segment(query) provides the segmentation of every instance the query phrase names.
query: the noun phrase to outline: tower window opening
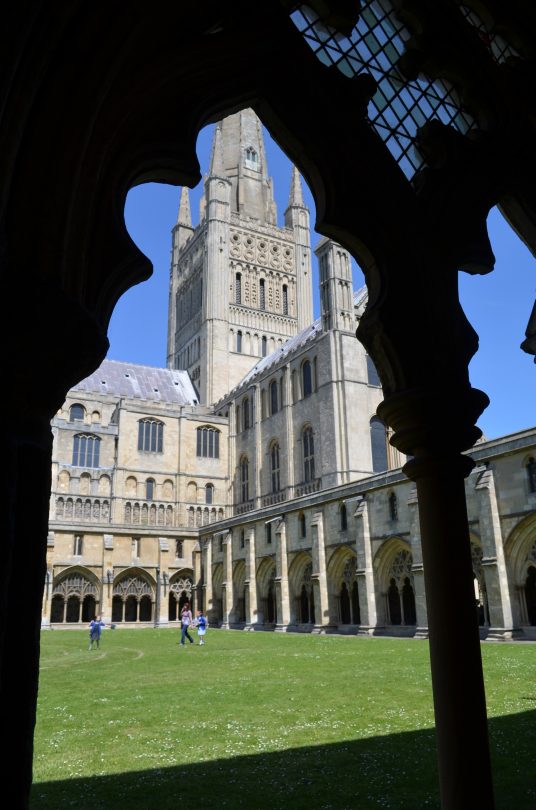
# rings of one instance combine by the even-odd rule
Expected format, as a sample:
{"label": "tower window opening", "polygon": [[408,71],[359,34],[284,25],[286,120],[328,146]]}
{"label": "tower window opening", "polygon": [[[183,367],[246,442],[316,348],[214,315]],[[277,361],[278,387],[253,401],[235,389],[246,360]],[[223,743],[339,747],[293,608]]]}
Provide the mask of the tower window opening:
{"label": "tower window opening", "polygon": [[282,311],[284,315],[288,315],[289,310],[288,309],[288,287],[287,285],[283,285],[282,290]]}
{"label": "tower window opening", "polygon": [[256,151],[251,147],[247,147],[245,153],[245,159],[246,167],[256,170],[259,168],[258,163],[259,165],[258,155]]}

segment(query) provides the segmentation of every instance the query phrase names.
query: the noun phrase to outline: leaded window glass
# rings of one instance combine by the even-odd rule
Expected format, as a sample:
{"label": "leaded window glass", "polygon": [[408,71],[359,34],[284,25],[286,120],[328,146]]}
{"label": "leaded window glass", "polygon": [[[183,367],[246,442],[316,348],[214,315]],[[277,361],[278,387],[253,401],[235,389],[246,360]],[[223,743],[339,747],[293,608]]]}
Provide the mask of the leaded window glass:
{"label": "leaded window glass", "polygon": [[397,18],[390,0],[364,0],[361,4],[359,19],[352,32],[347,36],[326,25],[315,11],[304,4],[291,14],[291,18],[319,60],[328,67],[334,66],[349,78],[359,74],[370,74],[377,82],[377,90],[368,106],[368,119],[408,179],[412,179],[423,164],[423,159],[414,147],[417,130],[434,118],[464,134],[473,126],[473,120],[462,107],[455,91],[445,79],[432,80],[422,76],[407,81],[396,65],[404,52],[404,44],[410,36],[409,32]]}
{"label": "leaded window glass", "polygon": [[96,436],[84,434],[78,434],[74,436],[73,449],[73,455],[72,462],[73,466],[86,467],[94,468],[99,467],[100,443],[100,438]]}
{"label": "leaded window glass", "polygon": [[139,421],[138,442],[138,451],[159,453],[163,453],[163,423],[152,419],[144,419]]}
{"label": "leaded window glass", "polygon": [[215,458],[219,458],[219,438],[220,434],[218,430],[208,427],[197,428],[197,457]]}

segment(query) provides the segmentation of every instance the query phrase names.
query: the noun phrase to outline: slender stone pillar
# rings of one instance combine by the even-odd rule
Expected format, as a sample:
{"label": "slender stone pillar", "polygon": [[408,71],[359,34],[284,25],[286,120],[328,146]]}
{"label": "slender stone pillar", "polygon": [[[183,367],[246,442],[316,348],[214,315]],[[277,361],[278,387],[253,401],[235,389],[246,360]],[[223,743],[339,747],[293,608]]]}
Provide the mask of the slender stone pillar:
{"label": "slender stone pillar", "polygon": [[169,623],[169,592],[168,587],[164,587],[165,581],[169,581],[168,559],[169,557],[169,539],[160,536],[159,541],[159,574],[157,571],[157,590],[158,594],[157,605],[158,612],[155,621],[155,626],[167,626]]}
{"label": "slender stone pillar", "polygon": [[206,606],[203,600],[204,595],[203,591],[202,574],[202,552],[199,542],[194,547],[192,553],[193,579],[191,602],[192,611],[203,608],[206,612]]}
{"label": "slender stone pillar", "polygon": [[[393,444],[414,458],[403,467],[406,475],[416,481],[419,505],[422,548],[427,604],[442,810],[464,810],[473,806],[493,808],[494,804],[479,633],[474,606],[474,588],[464,481],[474,465],[472,460],[459,452],[473,444],[480,434],[474,423],[487,403],[487,397],[479,391],[463,388],[447,398],[441,393],[418,390],[392,395],[378,407],[378,415],[395,429]],[[438,448],[437,424],[445,425],[445,433]],[[456,632],[452,632],[452,620],[455,610]]]}
{"label": "slender stone pillar", "polygon": [[417,491],[416,487],[412,487],[411,493],[407,501],[410,515],[410,540],[413,563],[412,569],[416,612],[416,637],[424,638],[428,637],[428,622],[426,606],[426,598],[422,560],[422,552]]}
{"label": "slender stone pillar", "polygon": [[361,632],[373,633],[378,628],[378,615],[377,598],[373,566],[373,555],[371,542],[368,503],[365,496],[361,496],[356,499],[354,515],[357,529],[356,537],[357,570],[359,599],[361,619]]}
{"label": "slender stone pillar", "polygon": [[214,604],[213,595],[213,584],[212,579],[213,575],[212,566],[212,547],[213,537],[204,541],[202,552],[203,554],[203,572],[204,580],[203,584],[205,612],[209,623],[217,623],[218,618],[218,612]]}
{"label": "slender stone pillar", "polygon": [[314,514],[311,522],[312,536],[312,575],[315,597],[315,603],[314,632],[325,632],[329,624],[329,611],[327,581],[323,512],[319,511]]}
{"label": "slender stone pillar", "polygon": [[[223,571],[222,594],[222,628],[229,629],[234,620],[234,599],[233,576],[232,543],[232,532],[229,531],[225,533],[222,541],[223,553]],[[215,539],[223,536],[221,535],[215,535]]]}
{"label": "slender stone pillar", "polygon": [[255,526],[248,528],[245,539],[246,549],[246,556],[245,560],[246,568],[245,586],[246,590],[246,629],[254,629],[258,622],[258,603],[256,573],[256,557]]}
{"label": "slender stone pillar", "polygon": [[483,559],[482,563],[487,593],[490,625],[489,636],[501,638],[512,637],[514,630],[514,622],[508,578],[495,484],[493,469],[489,466],[481,474],[475,488],[479,495],[479,511],[480,533],[483,549]]}
{"label": "slender stone pillar", "polygon": [[102,593],[100,609],[102,620],[107,624],[111,623],[112,619],[113,586],[114,572],[113,565],[114,543],[114,536],[110,534],[103,534],[103,555],[102,578]]}
{"label": "slender stone pillar", "polygon": [[275,528],[276,544],[276,575],[275,580],[278,604],[277,605],[277,624],[275,629],[278,631],[286,631],[290,623],[290,609],[289,594],[288,571],[288,562],[286,528],[285,518],[279,518]]}

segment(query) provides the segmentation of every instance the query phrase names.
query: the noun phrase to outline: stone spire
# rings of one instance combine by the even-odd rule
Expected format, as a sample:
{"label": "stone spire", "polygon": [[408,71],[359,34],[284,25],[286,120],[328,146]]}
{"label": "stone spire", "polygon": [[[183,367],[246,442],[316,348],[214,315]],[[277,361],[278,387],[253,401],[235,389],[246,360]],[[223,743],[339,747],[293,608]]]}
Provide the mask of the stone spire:
{"label": "stone spire", "polygon": [[213,140],[209,175],[227,178],[231,183],[231,210],[245,217],[253,218],[264,224],[276,224],[277,218],[271,179],[268,175],[264,140],[261,122],[252,109],[245,109],[222,120],[216,126]]}
{"label": "stone spire", "polygon": [[181,195],[177,220],[177,225],[185,226],[191,228],[192,228],[189,194],[188,188],[183,186],[181,191]]}
{"label": "stone spire", "polygon": [[222,123],[220,120],[216,125],[212,147],[209,174],[209,176],[214,176],[225,177],[224,158],[222,132]]}
{"label": "stone spire", "polygon": [[293,166],[291,184],[289,197],[288,208],[295,206],[304,207],[303,193],[302,188],[300,175],[296,166]]}

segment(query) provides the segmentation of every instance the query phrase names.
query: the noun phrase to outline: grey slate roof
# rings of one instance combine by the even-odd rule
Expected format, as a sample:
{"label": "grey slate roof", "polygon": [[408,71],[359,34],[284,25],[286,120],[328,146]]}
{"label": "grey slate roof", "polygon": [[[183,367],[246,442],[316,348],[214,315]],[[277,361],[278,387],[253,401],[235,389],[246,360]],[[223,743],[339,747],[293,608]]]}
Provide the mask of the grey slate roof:
{"label": "grey slate roof", "polygon": [[197,396],[190,379],[187,371],[153,367],[111,360],[104,360],[100,367],[92,374],[73,387],[73,391],[95,392],[159,402],[167,402],[182,405],[197,404]]}

